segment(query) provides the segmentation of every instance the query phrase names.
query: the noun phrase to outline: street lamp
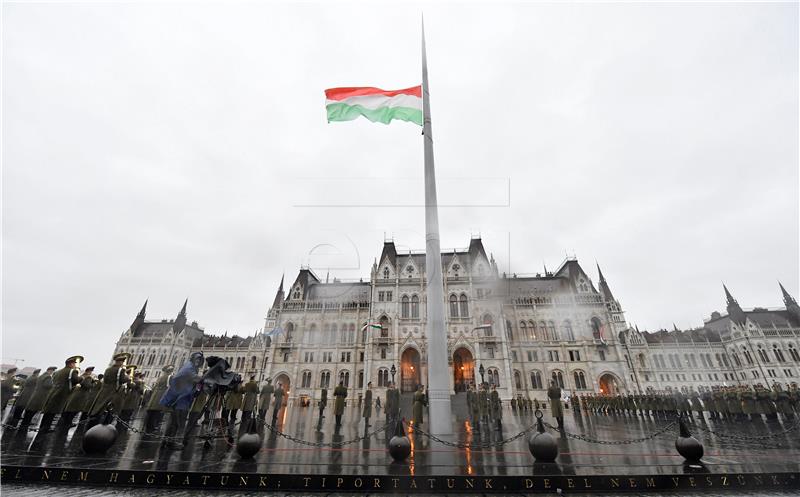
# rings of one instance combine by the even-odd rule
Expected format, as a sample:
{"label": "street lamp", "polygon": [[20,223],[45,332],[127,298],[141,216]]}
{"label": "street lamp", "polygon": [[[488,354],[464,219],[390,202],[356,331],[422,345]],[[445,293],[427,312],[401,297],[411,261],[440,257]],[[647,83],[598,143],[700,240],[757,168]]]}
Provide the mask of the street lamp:
{"label": "street lamp", "polygon": [[485,382],[484,376],[485,372],[484,365],[483,367],[482,362],[479,366],[479,373],[481,377],[481,384],[484,384]]}
{"label": "street lamp", "polygon": [[390,371],[390,372],[392,379],[392,383],[396,382],[395,381],[396,368],[394,364],[392,364]]}

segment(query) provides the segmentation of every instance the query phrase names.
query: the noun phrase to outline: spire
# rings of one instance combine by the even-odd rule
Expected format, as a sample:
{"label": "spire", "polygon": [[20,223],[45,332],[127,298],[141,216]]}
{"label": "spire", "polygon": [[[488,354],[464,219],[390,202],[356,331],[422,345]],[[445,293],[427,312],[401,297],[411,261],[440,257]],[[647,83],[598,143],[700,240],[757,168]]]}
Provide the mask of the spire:
{"label": "spire", "polygon": [[786,309],[790,316],[790,320],[796,325],[794,326],[800,326],[800,306],[797,302],[787,291],[779,281],[779,283],[783,296],[783,298]]}
{"label": "spire", "polygon": [[680,331],[674,322],[673,323],[673,330],[677,332],[678,331]]}
{"label": "spire", "polygon": [[597,268],[599,276],[599,288],[601,293],[604,297],[607,302],[615,302],[615,299],[612,293],[602,272],[598,263],[596,263]]}
{"label": "spire", "polygon": [[187,321],[186,314],[187,310],[188,298],[187,298],[184,303],[180,311],[173,324],[173,331],[176,335],[183,331]]}
{"label": "spire", "polygon": [[733,322],[743,327],[746,321],[746,316],[740,305],[738,303],[734,298],[723,282],[723,287],[725,292],[727,304],[727,311],[730,318]]}
{"label": "spire", "polygon": [[285,273],[282,277],[272,305],[272,309],[277,310],[284,299],[285,295],[284,294],[284,281]]}
{"label": "spire", "polygon": [[131,334],[135,334],[144,322],[146,313],[146,309],[148,301],[148,299],[146,299],[145,303],[135,318],[133,322],[130,327]]}

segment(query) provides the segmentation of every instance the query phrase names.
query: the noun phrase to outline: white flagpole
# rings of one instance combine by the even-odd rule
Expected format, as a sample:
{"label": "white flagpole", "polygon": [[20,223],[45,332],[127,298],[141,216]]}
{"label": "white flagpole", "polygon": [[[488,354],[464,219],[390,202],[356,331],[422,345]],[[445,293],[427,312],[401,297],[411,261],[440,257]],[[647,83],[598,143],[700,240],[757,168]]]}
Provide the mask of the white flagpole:
{"label": "white flagpole", "polygon": [[423,19],[422,30],[422,77],[425,201],[426,239],[426,267],[427,311],[426,332],[428,343],[428,352],[427,357],[430,430],[433,435],[448,435],[453,433],[449,384],[447,334],[445,329],[443,283],[438,218],[438,213],[434,161],[426,51]]}

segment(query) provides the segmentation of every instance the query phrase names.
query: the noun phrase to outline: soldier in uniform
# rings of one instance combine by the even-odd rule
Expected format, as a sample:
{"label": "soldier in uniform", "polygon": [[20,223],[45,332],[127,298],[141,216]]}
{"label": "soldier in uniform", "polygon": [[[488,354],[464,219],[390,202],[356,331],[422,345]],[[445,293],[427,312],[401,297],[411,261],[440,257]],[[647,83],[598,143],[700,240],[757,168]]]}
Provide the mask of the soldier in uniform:
{"label": "soldier in uniform", "polygon": [[[136,371],[133,375],[133,381],[128,384],[122,397],[122,409],[120,414],[120,418],[124,423],[120,428],[125,431],[127,423],[129,425],[136,412],[140,406],[145,389],[145,385],[143,379],[143,373]],[[128,368],[128,373],[131,374],[133,366]]]}
{"label": "soldier in uniform", "polygon": [[394,382],[390,382],[388,390],[387,389],[385,410],[387,421],[387,425],[390,421],[395,422],[400,419],[399,416],[400,416],[399,412],[401,408],[400,403],[400,393]]}
{"label": "soldier in uniform", "polygon": [[160,399],[167,390],[168,382],[175,368],[171,365],[167,365],[162,368],[162,374],[155,383],[146,408],[145,427],[145,432],[151,434],[157,432],[161,423],[164,411],[164,407],[160,405]]}
{"label": "soldier in uniform", "polygon": [[796,382],[792,382],[789,388],[789,395],[790,403],[794,411],[800,413],[800,390],[798,390],[798,385]]}
{"label": "soldier in uniform", "polygon": [[334,404],[335,426],[337,427],[341,426],[341,419],[344,412],[345,404],[345,400],[347,396],[347,388],[343,386],[343,381],[340,381],[338,386],[334,390]]}
{"label": "soldier in uniform", "polygon": [[490,396],[491,410],[491,417],[496,425],[496,429],[501,430],[502,428],[502,407],[501,400],[498,393],[496,389],[496,385],[492,385],[491,398]]}
{"label": "soldier in uniform", "polygon": [[[325,417],[323,413],[327,405],[328,399],[328,392],[327,388],[323,387],[321,391],[321,397],[319,403],[319,424],[321,425],[323,417]],[[388,396],[387,398],[387,404],[388,402]]]}
{"label": "soldier in uniform", "polygon": [[694,387],[691,387],[690,392],[691,404],[693,409],[701,420],[704,419],[703,412],[703,407],[702,402],[700,397],[700,393],[695,390]]}
{"label": "soldier in uniform", "polygon": [[373,401],[372,388],[372,382],[368,382],[366,391],[364,392],[363,403],[363,415],[365,427],[365,434],[370,424],[370,420],[373,406],[372,405]]}
{"label": "soldier in uniform", "polygon": [[12,419],[7,423],[13,427],[16,427],[26,408],[36,388],[36,385],[39,379],[40,369],[36,369],[22,384],[22,390],[18,395],[13,407]]}
{"label": "soldier in uniform", "polygon": [[259,398],[259,416],[262,422],[265,420],[275,390],[271,378],[267,378],[267,383],[262,387]]}
{"label": "soldier in uniform", "polygon": [[762,419],[758,413],[755,394],[750,387],[746,385],[741,386],[740,396],[742,399],[742,405],[743,413],[747,419],[752,421],[758,419],[758,420]]}
{"label": "soldier in uniform", "polygon": [[242,406],[243,396],[243,386],[240,384],[231,389],[226,393],[224,401],[229,415],[229,424],[233,426],[236,422],[238,413]]}
{"label": "soldier in uniform", "polygon": [[467,400],[469,412],[471,419],[471,424],[474,429],[479,430],[480,428],[480,407],[478,395],[475,391],[474,386],[470,385],[467,392]]}
{"label": "soldier in uniform", "polygon": [[54,373],[52,379],[52,386],[42,409],[43,415],[39,429],[40,433],[45,433],[51,431],[52,422],[56,415],[62,413],[73,387],[81,382],[80,372],[78,366],[83,360],[83,356],[73,356],[65,359],[65,366]]}
{"label": "soldier in uniform", "polygon": [[756,385],[756,397],[760,412],[766,415],[767,420],[777,419],[777,411],[773,402],[771,392],[769,391],[760,384]]}
{"label": "soldier in uniform", "polygon": [[424,420],[423,411],[424,406],[427,405],[427,401],[426,396],[423,389],[423,385],[419,385],[419,386],[413,397],[413,416],[414,426],[418,426],[422,425]]}
{"label": "soldier in uniform", "polygon": [[90,396],[94,381],[92,374],[95,367],[88,367],[83,372],[80,383],[74,387],[67,401],[58,424],[60,426],[68,428],[71,426],[75,416],[85,410],[86,403]]}
{"label": "soldier in uniform", "polygon": [[279,381],[275,390],[274,395],[275,406],[274,404],[272,419],[272,424],[274,425],[277,419],[280,410],[283,406],[283,400],[285,393],[282,385]]}
{"label": "soldier in uniform", "polygon": [[118,398],[118,394],[122,387],[128,384],[131,380],[127,373],[125,366],[127,361],[132,356],[128,353],[120,353],[113,357],[114,364],[106,369],[104,373],[100,389],[90,410],[90,419],[87,425],[87,430],[94,425],[103,421],[106,415],[106,409],[110,403],[112,409],[117,410],[121,408]]}
{"label": "soldier in uniform", "polygon": [[742,412],[742,401],[740,396],[736,388],[732,386],[727,388],[724,396],[727,407],[727,411],[734,420],[739,420],[743,417]]}
{"label": "soldier in uniform", "polygon": [[203,388],[194,398],[189,409],[188,418],[183,435],[183,444],[185,445],[189,442],[192,432],[205,411],[206,405],[209,399],[208,393]]}
{"label": "soldier in uniform", "polygon": [[14,375],[18,369],[15,367],[10,368],[6,374],[6,378],[0,383],[0,418],[1,418],[10,400],[13,396],[19,383]]}
{"label": "soldier in uniform", "polygon": [[480,393],[479,391],[478,396],[479,410],[480,418],[480,422],[488,421],[488,419],[490,412],[490,404],[489,395],[486,383],[484,381],[481,385]]}
{"label": "soldier in uniform", "polygon": [[784,391],[782,387],[779,383],[775,382],[773,385],[773,398],[775,402],[777,411],[779,413],[786,419],[792,418],[794,415],[788,392]]}
{"label": "soldier in uniform", "polygon": [[57,367],[51,366],[46,369],[45,373],[40,375],[36,383],[36,386],[30,399],[27,404],[22,421],[21,426],[28,426],[31,422],[34,416],[43,408],[46,401],[53,386],[53,381],[52,377]]}
{"label": "soldier in uniform", "polygon": [[249,423],[252,418],[253,420],[253,412],[257,410],[258,406],[259,389],[258,384],[255,380],[255,375],[251,375],[249,381],[245,384],[243,389],[244,393],[244,396],[242,408],[242,419],[241,430],[249,429]]}
{"label": "soldier in uniform", "polygon": [[551,381],[547,392],[551,407],[551,415],[556,419],[558,427],[562,430],[564,428],[563,423],[563,408],[561,402],[561,388],[553,381]]}

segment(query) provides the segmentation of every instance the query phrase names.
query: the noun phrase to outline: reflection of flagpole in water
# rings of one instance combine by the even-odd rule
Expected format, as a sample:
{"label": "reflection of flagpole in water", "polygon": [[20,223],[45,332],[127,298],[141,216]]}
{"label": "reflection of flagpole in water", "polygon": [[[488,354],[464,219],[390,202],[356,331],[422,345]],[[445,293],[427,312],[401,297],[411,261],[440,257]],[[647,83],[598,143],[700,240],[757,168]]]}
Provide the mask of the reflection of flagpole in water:
{"label": "reflection of flagpole in water", "polygon": [[428,353],[427,357],[430,430],[433,435],[446,435],[452,433],[450,395],[449,386],[447,341],[444,316],[444,302],[436,186],[435,176],[431,119],[425,39],[423,21],[422,32],[422,79],[425,200],[426,240],[426,281],[427,309],[426,332],[428,343]]}

